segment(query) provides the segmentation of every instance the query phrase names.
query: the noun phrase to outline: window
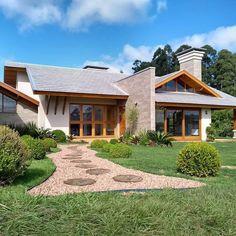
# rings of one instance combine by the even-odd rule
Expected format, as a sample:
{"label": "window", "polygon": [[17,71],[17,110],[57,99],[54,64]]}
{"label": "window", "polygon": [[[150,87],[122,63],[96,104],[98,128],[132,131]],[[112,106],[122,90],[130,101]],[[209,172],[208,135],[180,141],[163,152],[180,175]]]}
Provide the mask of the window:
{"label": "window", "polygon": [[115,134],[116,116],[116,110],[114,106],[102,105],[96,105],[76,104],[70,104],[70,131],[71,135],[83,137],[90,136],[111,136]]}
{"label": "window", "polygon": [[182,125],[183,111],[181,110],[167,110],[167,115],[166,113],[167,119],[167,132],[172,136],[182,136]]}
{"label": "window", "polygon": [[185,115],[185,135],[188,136],[199,136],[199,111],[194,111],[195,110],[191,111],[184,111]]}
{"label": "window", "polygon": [[16,111],[16,101],[13,99],[7,96],[0,93],[0,112],[13,113],[17,112]]}
{"label": "window", "polygon": [[164,110],[156,109],[156,117],[155,115],[156,123],[156,131],[160,131],[163,132],[164,130]]}
{"label": "window", "polygon": [[166,90],[169,91],[176,91],[176,81],[174,80],[171,81],[166,84]]}
{"label": "window", "polygon": [[177,91],[180,92],[184,92],[185,90],[185,83],[183,81],[179,80],[177,82]]}

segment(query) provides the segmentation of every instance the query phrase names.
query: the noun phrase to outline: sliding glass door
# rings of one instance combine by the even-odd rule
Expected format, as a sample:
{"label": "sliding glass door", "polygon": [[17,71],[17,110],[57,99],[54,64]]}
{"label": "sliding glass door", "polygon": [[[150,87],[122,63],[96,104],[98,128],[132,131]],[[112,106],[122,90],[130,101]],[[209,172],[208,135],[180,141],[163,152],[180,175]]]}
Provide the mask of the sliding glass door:
{"label": "sliding glass door", "polygon": [[163,131],[169,134],[177,139],[184,139],[195,140],[200,139],[200,123],[201,119],[200,114],[200,109],[156,109],[156,130],[161,132]]}

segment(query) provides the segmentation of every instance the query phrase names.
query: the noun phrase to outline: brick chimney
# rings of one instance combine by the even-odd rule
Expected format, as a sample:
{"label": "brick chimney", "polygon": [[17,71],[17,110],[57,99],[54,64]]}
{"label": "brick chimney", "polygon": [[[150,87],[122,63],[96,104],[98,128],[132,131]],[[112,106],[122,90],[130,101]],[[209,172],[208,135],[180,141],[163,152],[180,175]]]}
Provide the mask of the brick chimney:
{"label": "brick chimney", "polygon": [[187,71],[196,77],[200,80],[202,80],[202,59],[204,55],[206,50],[203,48],[191,48],[189,49],[188,49],[176,54],[177,57],[180,65],[180,70],[185,70]]}

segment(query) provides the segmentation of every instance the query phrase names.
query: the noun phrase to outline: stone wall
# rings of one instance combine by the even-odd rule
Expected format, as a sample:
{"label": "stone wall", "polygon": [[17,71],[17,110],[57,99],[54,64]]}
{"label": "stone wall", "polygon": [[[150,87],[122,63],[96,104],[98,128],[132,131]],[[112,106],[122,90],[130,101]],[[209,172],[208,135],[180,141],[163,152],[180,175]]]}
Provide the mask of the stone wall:
{"label": "stone wall", "polygon": [[[139,72],[129,77],[124,79],[117,82],[116,81],[117,85],[129,94],[129,97],[126,104],[126,108],[130,106],[130,104],[137,106],[139,113],[138,117],[138,121],[136,129],[136,133],[140,130],[155,130],[155,67],[150,67]],[[127,128],[129,128],[128,125],[127,123]]]}
{"label": "stone wall", "polygon": [[17,112],[15,113],[0,113],[0,124],[16,124],[21,125],[25,123],[32,122],[34,122],[37,126],[38,118],[38,112],[33,109],[29,107],[22,103],[18,102],[17,103],[17,108],[16,106]]}

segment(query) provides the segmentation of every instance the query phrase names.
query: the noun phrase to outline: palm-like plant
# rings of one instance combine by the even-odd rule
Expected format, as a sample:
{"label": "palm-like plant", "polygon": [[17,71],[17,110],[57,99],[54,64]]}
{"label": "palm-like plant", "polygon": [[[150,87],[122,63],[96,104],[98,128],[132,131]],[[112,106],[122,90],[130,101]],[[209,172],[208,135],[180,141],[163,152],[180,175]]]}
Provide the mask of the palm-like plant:
{"label": "palm-like plant", "polygon": [[148,131],[147,134],[150,141],[155,144],[163,146],[172,146],[172,141],[174,141],[174,138],[170,137],[169,134],[163,132],[157,131]]}

